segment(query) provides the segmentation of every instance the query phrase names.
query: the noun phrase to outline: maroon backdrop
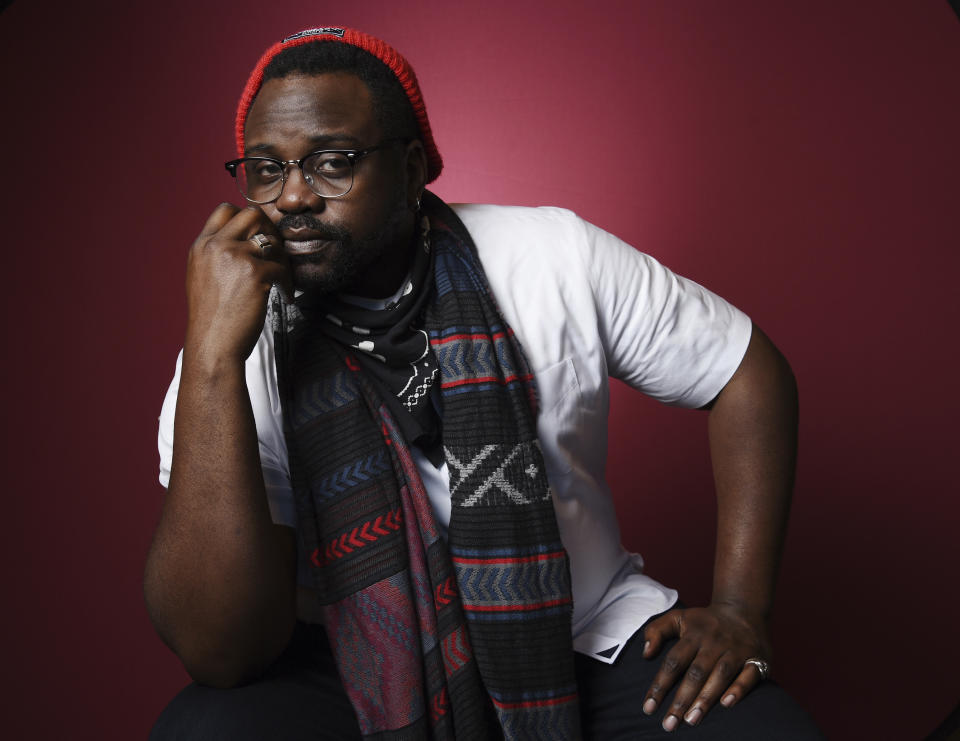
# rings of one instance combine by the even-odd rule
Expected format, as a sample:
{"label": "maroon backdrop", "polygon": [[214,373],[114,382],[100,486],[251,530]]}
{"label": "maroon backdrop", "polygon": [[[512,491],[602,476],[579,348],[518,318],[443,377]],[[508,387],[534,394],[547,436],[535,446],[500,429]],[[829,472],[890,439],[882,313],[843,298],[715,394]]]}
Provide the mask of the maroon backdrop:
{"label": "maroon backdrop", "polygon": [[[782,572],[775,625],[777,675],[809,708],[831,737],[920,738],[956,704],[958,648],[956,432],[956,289],[960,192],[960,23],[945,0],[681,3],[627,1],[450,3],[189,2],[71,4],[16,1],[0,15],[4,105],[2,120],[5,283],[3,302],[10,339],[5,355],[3,584],[4,726],[9,738],[140,738],[186,675],[152,632],[140,596],[141,568],[161,502],[155,447],[156,419],[184,329],[184,253],[213,205],[236,196],[221,163],[233,154],[231,116],[246,74],[265,45],[302,27],[343,23],[381,35],[404,51],[418,70],[447,170],[434,188],[445,199],[569,207],[727,297],[750,313],[788,355],[799,377],[802,399],[801,453],[793,519]],[[703,414],[665,409],[617,386],[612,415],[610,469],[628,545],[645,553],[650,572],[679,588],[689,602],[709,599],[714,514]]]}

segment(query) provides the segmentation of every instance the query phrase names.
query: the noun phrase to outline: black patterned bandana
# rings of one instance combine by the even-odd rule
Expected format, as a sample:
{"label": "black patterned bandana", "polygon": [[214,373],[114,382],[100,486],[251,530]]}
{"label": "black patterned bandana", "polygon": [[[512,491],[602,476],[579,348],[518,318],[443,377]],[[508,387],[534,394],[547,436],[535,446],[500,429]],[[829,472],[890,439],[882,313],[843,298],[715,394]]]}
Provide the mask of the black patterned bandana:
{"label": "black patterned bandana", "polygon": [[423,209],[430,225],[431,279],[425,282],[422,308],[398,336],[425,331],[436,366],[442,402],[442,450],[450,472],[452,512],[447,543],[440,536],[424,487],[410,454],[409,442],[387,398],[397,384],[377,377],[356,347],[356,332],[345,342],[330,330],[329,311],[321,317],[293,306],[274,304],[278,374],[298,522],[298,534],[309,587],[317,592],[340,675],[365,737],[384,739],[579,739],[579,721],[570,624],[572,609],[568,559],[561,542],[536,431],[534,381],[519,346],[497,308],[468,233],[452,211],[437,198],[427,193]]}
{"label": "black patterned bandana", "polygon": [[395,418],[409,444],[418,446],[437,467],[443,461],[439,417],[435,402],[439,372],[424,325],[423,313],[431,291],[433,266],[428,222],[424,219],[414,252],[411,270],[395,298],[379,308],[366,308],[358,300],[331,298],[313,300],[305,294],[296,301],[300,310],[321,326],[324,333],[341,345],[355,350],[358,362],[380,388],[384,401]]}

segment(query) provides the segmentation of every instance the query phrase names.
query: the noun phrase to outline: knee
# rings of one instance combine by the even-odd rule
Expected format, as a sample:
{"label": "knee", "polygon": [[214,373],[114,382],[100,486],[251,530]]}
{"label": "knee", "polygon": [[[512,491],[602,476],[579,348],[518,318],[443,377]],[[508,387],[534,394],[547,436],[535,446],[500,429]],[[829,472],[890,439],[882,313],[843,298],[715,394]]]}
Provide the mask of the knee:
{"label": "knee", "polygon": [[266,738],[281,738],[288,741],[327,739],[360,739],[360,734],[355,714],[341,686],[328,677],[312,677],[310,683],[287,677],[270,679],[231,689],[217,689],[191,684],[177,695],[161,714],[150,735],[150,741],[259,741]]}

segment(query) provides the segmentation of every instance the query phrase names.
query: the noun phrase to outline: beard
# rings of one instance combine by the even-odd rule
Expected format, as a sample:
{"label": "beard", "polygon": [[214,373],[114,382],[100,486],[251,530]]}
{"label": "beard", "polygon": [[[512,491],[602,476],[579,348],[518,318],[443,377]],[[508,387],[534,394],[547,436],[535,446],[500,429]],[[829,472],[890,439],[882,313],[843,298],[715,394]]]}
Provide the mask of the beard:
{"label": "beard", "polygon": [[317,238],[330,243],[323,253],[299,255],[287,255],[295,288],[312,293],[326,294],[339,292],[355,280],[363,266],[354,247],[354,239],[351,231],[340,225],[322,223],[308,214],[289,214],[283,216],[277,224],[278,230],[305,228],[317,234]]}
{"label": "beard", "polygon": [[[316,238],[326,242],[326,247],[319,253],[288,256],[294,287],[315,295],[327,295],[352,291],[376,265],[386,251],[407,247],[396,244],[398,234],[403,234],[402,225],[405,209],[397,208],[385,219],[377,230],[363,237],[356,237],[351,230],[340,224],[321,222],[309,214],[285,214],[276,225],[278,230],[293,229],[307,229],[316,234]],[[403,275],[396,275],[397,285],[402,280]]]}

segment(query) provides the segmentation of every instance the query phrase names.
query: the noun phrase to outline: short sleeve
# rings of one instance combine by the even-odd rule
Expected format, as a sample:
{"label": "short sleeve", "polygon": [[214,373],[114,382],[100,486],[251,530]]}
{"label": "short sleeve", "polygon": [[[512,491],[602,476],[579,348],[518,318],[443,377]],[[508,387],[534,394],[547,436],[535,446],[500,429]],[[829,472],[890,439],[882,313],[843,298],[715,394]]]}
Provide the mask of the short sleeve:
{"label": "short sleeve", "polygon": [[[245,365],[246,382],[256,425],[260,459],[268,502],[273,522],[295,528],[296,520],[292,489],[290,484],[289,471],[276,376],[271,332],[265,330]],[[174,426],[182,363],[182,350],[176,362],[175,373],[163,403],[159,420],[158,447],[160,458],[159,480],[164,487],[168,487],[173,456]]]}
{"label": "short sleeve", "polygon": [[728,302],[694,282],[675,274],[651,257],[638,251],[615,237],[583,221],[590,256],[587,265],[596,302],[601,334],[610,375],[665,403],[692,408],[700,407],[712,401],[737,369],[745,353],[752,331],[750,318]]}

